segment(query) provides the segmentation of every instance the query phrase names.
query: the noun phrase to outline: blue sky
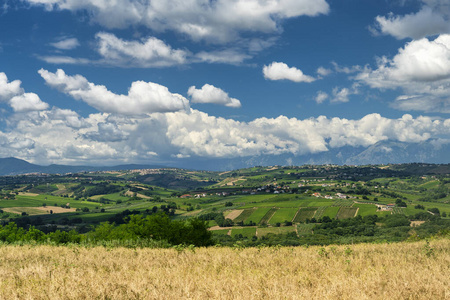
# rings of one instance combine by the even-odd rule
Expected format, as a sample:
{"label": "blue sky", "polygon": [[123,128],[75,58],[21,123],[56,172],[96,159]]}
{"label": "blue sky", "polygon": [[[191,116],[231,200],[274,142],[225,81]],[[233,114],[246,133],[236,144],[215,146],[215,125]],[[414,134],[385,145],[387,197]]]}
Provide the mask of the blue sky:
{"label": "blue sky", "polygon": [[367,147],[381,141],[397,141],[409,143],[432,141],[437,145],[450,144],[450,4],[444,0],[373,1],[369,0],[137,0],[15,0],[2,0],[0,14],[0,157],[14,156],[41,164],[58,163],[75,164],[163,163],[210,158],[229,158],[287,154],[298,155],[318,153],[345,146]]}

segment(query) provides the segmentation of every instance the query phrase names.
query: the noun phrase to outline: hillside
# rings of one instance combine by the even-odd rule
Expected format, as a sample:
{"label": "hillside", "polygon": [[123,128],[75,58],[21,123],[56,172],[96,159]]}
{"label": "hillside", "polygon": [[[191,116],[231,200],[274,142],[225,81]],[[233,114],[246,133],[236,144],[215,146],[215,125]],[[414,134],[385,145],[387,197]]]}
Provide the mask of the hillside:
{"label": "hillside", "polygon": [[[147,230],[128,232],[133,226],[127,227],[132,218],[152,218],[161,214],[167,215],[172,221],[188,221],[198,218],[205,222],[213,236],[192,244],[217,244],[233,246],[237,242],[244,246],[273,245],[320,245],[386,241],[403,241],[414,235],[423,239],[444,232],[450,228],[450,186],[449,165],[419,164],[403,164],[399,165],[357,166],[309,165],[294,167],[256,167],[225,172],[213,172],[166,168],[162,169],[143,169],[127,171],[109,171],[53,175],[0,176],[0,218],[3,226],[12,221],[27,230],[32,226],[48,236],[40,236],[37,242],[48,239],[61,240],[54,232],[76,230],[70,239],[78,243],[87,239],[90,234],[98,235],[101,241],[110,241],[116,233],[116,239],[147,240],[148,236],[141,234]],[[109,222],[123,227],[112,227],[108,229],[109,235],[103,235],[96,231],[102,222]],[[174,233],[167,237],[175,244],[180,241]],[[15,236],[28,240],[25,234]]]}

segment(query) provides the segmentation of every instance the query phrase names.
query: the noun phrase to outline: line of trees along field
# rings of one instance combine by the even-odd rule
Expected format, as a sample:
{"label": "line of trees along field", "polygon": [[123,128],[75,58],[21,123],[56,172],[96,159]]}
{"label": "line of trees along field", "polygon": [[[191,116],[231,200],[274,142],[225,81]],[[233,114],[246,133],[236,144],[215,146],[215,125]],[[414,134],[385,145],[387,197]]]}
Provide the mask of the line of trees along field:
{"label": "line of trees along field", "polygon": [[87,244],[98,245],[107,244],[112,242],[118,245],[165,247],[173,245],[182,245],[209,246],[213,244],[212,236],[211,232],[207,230],[207,224],[202,220],[195,218],[179,221],[170,219],[168,215],[164,213],[159,213],[148,216],[134,215],[129,216],[127,222],[117,226],[108,222],[105,222],[86,234],[81,234],[73,230],[67,232],[58,230],[46,234],[32,226],[27,229],[18,226],[13,221],[4,226],[0,226],[0,241],[7,243],[35,243],[66,244],[70,243],[79,244]]}

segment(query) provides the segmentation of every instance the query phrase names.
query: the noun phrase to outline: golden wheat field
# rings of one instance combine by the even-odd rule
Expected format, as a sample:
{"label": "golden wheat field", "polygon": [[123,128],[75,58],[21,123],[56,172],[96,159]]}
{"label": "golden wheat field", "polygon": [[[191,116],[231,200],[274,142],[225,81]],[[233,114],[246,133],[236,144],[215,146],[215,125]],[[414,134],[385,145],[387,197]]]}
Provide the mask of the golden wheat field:
{"label": "golden wheat field", "polygon": [[424,242],[389,244],[362,244],[346,246],[249,248],[243,249],[224,248],[168,249],[139,249],[68,246],[0,246],[0,272],[1,276],[0,299],[450,299],[450,240],[432,240],[429,245]]}

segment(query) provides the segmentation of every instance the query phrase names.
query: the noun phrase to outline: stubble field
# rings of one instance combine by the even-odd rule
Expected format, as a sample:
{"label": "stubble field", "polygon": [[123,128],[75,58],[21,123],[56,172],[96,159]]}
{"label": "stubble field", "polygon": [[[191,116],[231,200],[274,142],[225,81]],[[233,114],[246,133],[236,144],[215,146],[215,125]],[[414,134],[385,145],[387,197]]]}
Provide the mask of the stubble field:
{"label": "stubble field", "polygon": [[0,285],[0,299],[450,299],[450,288],[448,278],[450,271],[450,240],[433,240],[428,244],[424,242],[389,244],[362,244],[346,246],[310,247],[233,248],[157,249],[139,249],[71,246],[0,246],[0,273],[2,277]]}

